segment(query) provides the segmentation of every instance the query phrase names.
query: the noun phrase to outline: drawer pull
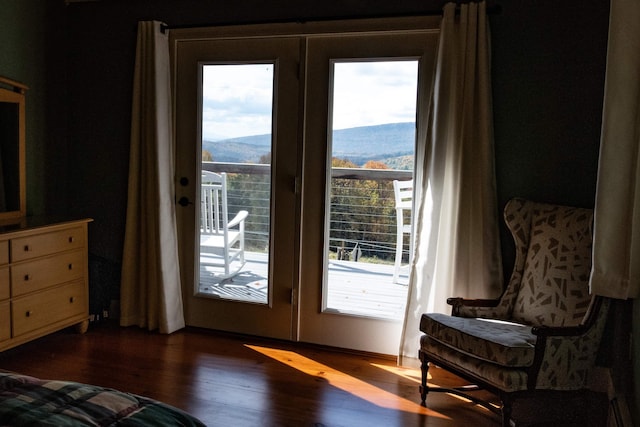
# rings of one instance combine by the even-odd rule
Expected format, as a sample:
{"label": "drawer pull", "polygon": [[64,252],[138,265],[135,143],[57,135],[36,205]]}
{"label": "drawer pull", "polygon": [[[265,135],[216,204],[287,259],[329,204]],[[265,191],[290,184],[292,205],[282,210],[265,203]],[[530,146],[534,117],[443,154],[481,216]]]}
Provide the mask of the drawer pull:
{"label": "drawer pull", "polygon": [[69,298],[69,302],[72,303],[74,303],[75,299],[73,296]]}
{"label": "drawer pull", "polygon": [[26,311],[25,315],[26,317],[30,317],[32,315],[32,311],[28,310],[30,311]]}
{"label": "drawer pull", "polygon": [[73,269],[73,264],[71,263],[68,264],[68,269],[71,270]]}
{"label": "drawer pull", "polygon": [[24,245],[24,252],[29,252],[31,249],[29,245]]}
{"label": "drawer pull", "polygon": [[25,274],[24,277],[24,281],[28,281],[31,280],[31,276],[29,274]]}
{"label": "drawer pull", "polygon": [[70,236],[68,239],[69,244],[70,243],[73,243],[75,240],[74,236]]}

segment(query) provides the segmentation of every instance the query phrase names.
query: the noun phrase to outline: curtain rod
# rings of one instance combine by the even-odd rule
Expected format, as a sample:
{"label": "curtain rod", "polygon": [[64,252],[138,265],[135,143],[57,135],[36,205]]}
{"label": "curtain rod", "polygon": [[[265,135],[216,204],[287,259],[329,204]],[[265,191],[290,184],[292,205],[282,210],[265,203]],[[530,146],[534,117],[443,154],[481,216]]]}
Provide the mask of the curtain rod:
{"label": "curtain rod", "polygon": [[[279,24],[294,23],[303,24],[313,22],[320,22],[365,19],[394,18],[401,18],[435,16],[442,15],[442,10],[429,11],[411,14],[383,14],[363,16],[361,15],[355,15],[335,17],[317,18],[301,18],[273,20],[260,20],[231,23],[209,23],[193,24],[173,25],[161,24],[161,30],[163,33],[168,30],[177,29],[206,28],[206,27],[227,26],[257,25],[264,24]],[[498,15],[503,11],[500,5],[487,6],[487,14],[491,14]],[[459,3],[456,8],[459,9]]]}

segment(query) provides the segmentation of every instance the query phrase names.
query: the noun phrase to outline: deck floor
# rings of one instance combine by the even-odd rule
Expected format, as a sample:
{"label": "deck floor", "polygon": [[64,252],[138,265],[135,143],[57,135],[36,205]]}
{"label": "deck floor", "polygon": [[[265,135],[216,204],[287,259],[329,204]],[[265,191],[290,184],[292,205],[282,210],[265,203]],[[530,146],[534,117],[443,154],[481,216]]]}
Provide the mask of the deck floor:
{"label": "deck floor", "polygon": [[[407,268],[402,269],[398,283],[392,283],[394,266],[387,264],[331,260],[329,263],[327,309],[334,312],[393,320],[401,320],[404,316],[408,284]],[[267,303],[268,291],[268,262],[267,255],[263,253],[247,252],[245,264],[240,273],[230,279],[219,279],[220,268],[200,265],[200,292],[222,298],[257,303]]]}

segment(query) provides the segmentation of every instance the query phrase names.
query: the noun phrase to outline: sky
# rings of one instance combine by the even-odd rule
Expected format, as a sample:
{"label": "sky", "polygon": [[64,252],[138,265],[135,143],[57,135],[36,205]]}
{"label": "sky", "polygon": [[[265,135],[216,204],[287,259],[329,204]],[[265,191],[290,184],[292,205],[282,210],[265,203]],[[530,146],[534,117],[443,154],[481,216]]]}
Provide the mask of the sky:
{"label": "sky", "polygon": [[[415,121],[418,61],[406,61],[362,62],[334,62],[333,130],[362,126]],[[225,64],[225,65],[203,65],[203,139],[211,141],[244,136],[267,134],[271,132],[271,114],[273,95],[272,89],[274,69],[273,64]]]}

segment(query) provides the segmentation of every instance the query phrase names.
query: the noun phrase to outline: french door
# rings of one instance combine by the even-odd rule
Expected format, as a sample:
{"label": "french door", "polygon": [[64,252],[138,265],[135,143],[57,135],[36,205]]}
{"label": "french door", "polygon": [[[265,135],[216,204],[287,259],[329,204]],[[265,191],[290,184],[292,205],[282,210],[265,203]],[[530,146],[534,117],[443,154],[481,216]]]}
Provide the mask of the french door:
{"label": "french door", "polygon": [[[429,32],[355,35],[349,37],[327,37],[309,38],[307,42],[307,77],[308,81],[305,114],[302,234],[307,242],[322,242],[322,245],[301,245],[301,310],[305,319],[300,324],[300,340],[385,354],[397,354],[406,299],[408,277],[406,272],[402,283],[393,283],[393,252],[395,243],[395,225],[384,227],[388,219],[396,219],[392,180],[412,180],[417,122],[425,115],[430,92],[437,35]],[[366,141],[353,141],[347,149],[341,143],[341,129],[355,124],[366,131]],[[410,167],[399,166],[384,158],[396,151],[408,160]],[[346,215],[334,216],[334,211],[343,212],[345,186],[352,195],[346,203],[349,207]],[[410,130],[410,137],[403,132],[387,132],[389,128]],[[350,258],[345,263],[339,255],[346,252]],[[342,223],[347,223],[350,232],[345,233]]]}
{"label": "french door", "polygon": [[[326,23],[286,25],[275,31],[260,26],[247,29],[228,28],[212,36],[203,29],[172,34],[174,50],[178,201],[181,264],[186,320],[189,325],[388,354],[397,354],[407,283],[392,283],[395,244],[395,215],[390,187],[393,179],[412,179],[413,165],[354,160],[361,154],[370,158],[375,147],[404,147],[397,152],[412,164],[419,118],[426,116],[437,39],[436,20],[424,18],[391,24],[387,21],[351,22],[351,32],[341,31],[347,23]],[[241,210],[247,211],[244,239],[245,260],[237,274],[226,275],[210,265],[204,227],[203,171],[224,174],[228,183],[229,219]],[[353,181],[361,196],[365,190],[372,210],[383,208],[371,233],[354,239],[344,233],[337,235],[332,224],[337,204],[332,203],[337,171]],[[357,272],[376,274],[387,282],[398,303],[393,315],[373,313],[365,308],[371,303],[345,294],[343,283],[369,280]],[[357,123],[342,120],[376,104],[388,107],[382,121]],[[347,153],[336,149],[335,139],[350,134],[349,146],[364,131],[372,132],[365,142]],[[387,98],[372,103],[363,98],[357,100],[356,88]],[[385,140],[381,135],[393,128],[403,129],[392,134],[403,142]],[[359,220],[340,223],[343,229],[362,228]],[[339,251],[349,252],[352,258],[336,261]],[[368,87],[368,74],[382,75]],[[379,188],[371,193],[369,182],[380,181]],[[392,85],[408,76],[409,86]],[[348,202],[339,209],[363,209]],[[366,249],[366,245],[384,247],[378,252]],[[398,243],[408,252],[408,241]],[[396,104],[396,97],[405,99],[404,104]],[[364,259],[354,259],[362,250]],[[361,215],[354,210],[346,216]],[[267,127],[253,127],[260,122]]]}
{"label": "french door", "polygon": [[[295,188],[298,152],[298,86],[299,40],[295,38],[280,39],[250,39],[192,40],[178,42],[175,51],[176,76],[175,85],[177,160],[177,189],[181,263],[186,324],[194,326],[286,339],[294,339],[292,295],[296,279],[296,201]],[[205,231],[204,222],[212,192],[205,193],[215,186],[207,182],[204,171],[223,175],[226,183],[225,200],[214,201],[225,205],[229,219],[240,211],[246,211],[242,241],[227,249],[232,252],[242,250],[243,254],[225,264],[224,243],[209,243],[213,237]],[[223,152],[234,151],[240,156],[249,151],[245,137],[258,141],[258,148],[251,152],[256,157],[243,163],[225,158]],[[247,267],[248,252],[260,260]]]}

